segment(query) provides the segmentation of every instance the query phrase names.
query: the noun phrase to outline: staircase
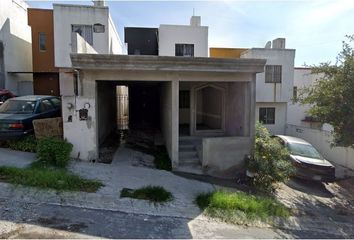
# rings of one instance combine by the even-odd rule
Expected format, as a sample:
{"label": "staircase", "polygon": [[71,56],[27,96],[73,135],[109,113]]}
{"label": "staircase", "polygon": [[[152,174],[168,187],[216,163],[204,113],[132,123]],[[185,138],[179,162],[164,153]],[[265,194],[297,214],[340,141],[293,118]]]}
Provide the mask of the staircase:
{"label": "staircase", "polygon": [[198,174],[202,174],[202,170],[201,163],[198,153],[200,151],[202,144],[202,140],[201,138],[186,136],[184,136],[179,138],[179,162],[178,171],[183,172],[188,172]]}

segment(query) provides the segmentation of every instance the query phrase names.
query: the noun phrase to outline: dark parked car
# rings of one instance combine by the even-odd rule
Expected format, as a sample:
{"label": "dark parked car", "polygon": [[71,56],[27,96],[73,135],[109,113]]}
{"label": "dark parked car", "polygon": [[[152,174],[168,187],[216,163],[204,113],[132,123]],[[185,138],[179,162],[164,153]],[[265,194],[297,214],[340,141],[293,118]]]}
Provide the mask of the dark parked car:
{"label": "dark parked car", "polygon": [[39,119],[57,117],[61,116],[61,102],[58,97],[50,96],[46,96],[30,95],[19,97],[11,98],[5,101],[0,107],[0,140],[4,140],[8,139],[19,138],[27,135],[33,133],[33,127],[32,120]]}
{"label": "dark parked car", "polygon": [[289,157],[296,170],[295,176],[302,179],[319,181],[326,182],[333,182],[335,179],[335,168],[330,162],[323,158],[319,152],[309,143],[302,139],[289,136],[278,135],[274,137],[277,138],[281,144],[285,146],[289,150],[290,154]]}
{"label": "dark parked car", "polygon": [[0,105],[2,105],[6,100],[11,98],[16,97],[15,95],[8,90],[4,89],[0,89]]}

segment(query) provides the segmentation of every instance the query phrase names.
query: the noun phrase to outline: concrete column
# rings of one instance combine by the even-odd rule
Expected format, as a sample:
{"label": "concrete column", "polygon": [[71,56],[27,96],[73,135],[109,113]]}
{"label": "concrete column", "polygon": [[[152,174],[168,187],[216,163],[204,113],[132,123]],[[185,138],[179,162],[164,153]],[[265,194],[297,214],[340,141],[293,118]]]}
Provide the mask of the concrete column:
{"label": "concrete column", "polygon": [[250,121],[249,119],[250,127],[250,136],[252,140],[252,144],[254,142],[255,128],[256,118],[255,120],[256,113],[255,115],[256,105],[256,75],[254,72],[252,79],[253,80],[249,83],[250,97]]}
{"label": "concrete column", "polygon": [[171,85],[172,89],[172,93],[171,116],[171,128],[172,132],[171,137],[171,141],[172,145],[171,154],[172,167],[174,168],[178,166],[179,162],[179,110],[179,82],[178,80],[174,80]]}

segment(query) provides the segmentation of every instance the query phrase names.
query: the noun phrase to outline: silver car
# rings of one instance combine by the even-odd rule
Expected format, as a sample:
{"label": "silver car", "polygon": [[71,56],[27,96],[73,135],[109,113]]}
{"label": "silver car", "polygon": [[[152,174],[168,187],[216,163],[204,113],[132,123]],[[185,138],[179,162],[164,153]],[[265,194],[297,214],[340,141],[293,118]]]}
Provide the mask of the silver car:
{"label": "silver car", "polygon": [[296,170],[296,177],[308,180],[312,180],[326,182],[333,182],[335,179],[335,167],[328,161],[309,143],[302,139],[294,137],[281,135],[273,136],[278,139],[281,144],[287,148],[290,153],[289,158]]}

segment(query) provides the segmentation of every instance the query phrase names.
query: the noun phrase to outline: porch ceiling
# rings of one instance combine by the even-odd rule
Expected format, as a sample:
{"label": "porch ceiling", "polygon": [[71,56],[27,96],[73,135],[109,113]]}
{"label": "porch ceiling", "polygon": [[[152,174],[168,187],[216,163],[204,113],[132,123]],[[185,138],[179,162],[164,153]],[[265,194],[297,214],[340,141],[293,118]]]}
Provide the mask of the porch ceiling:
{"label": "porch ceiling", "polygon": [[263,72],[266,60],[262,59],[231,59],[215,58],[187,57],[153,56],[129,55],[119,55],[97,54],[71,54],[72,67],[78,69],[103,70],[128,71],[132,70],[137,71],[155,71],[190,72],[208,72],[231,73],[256,73]]}

